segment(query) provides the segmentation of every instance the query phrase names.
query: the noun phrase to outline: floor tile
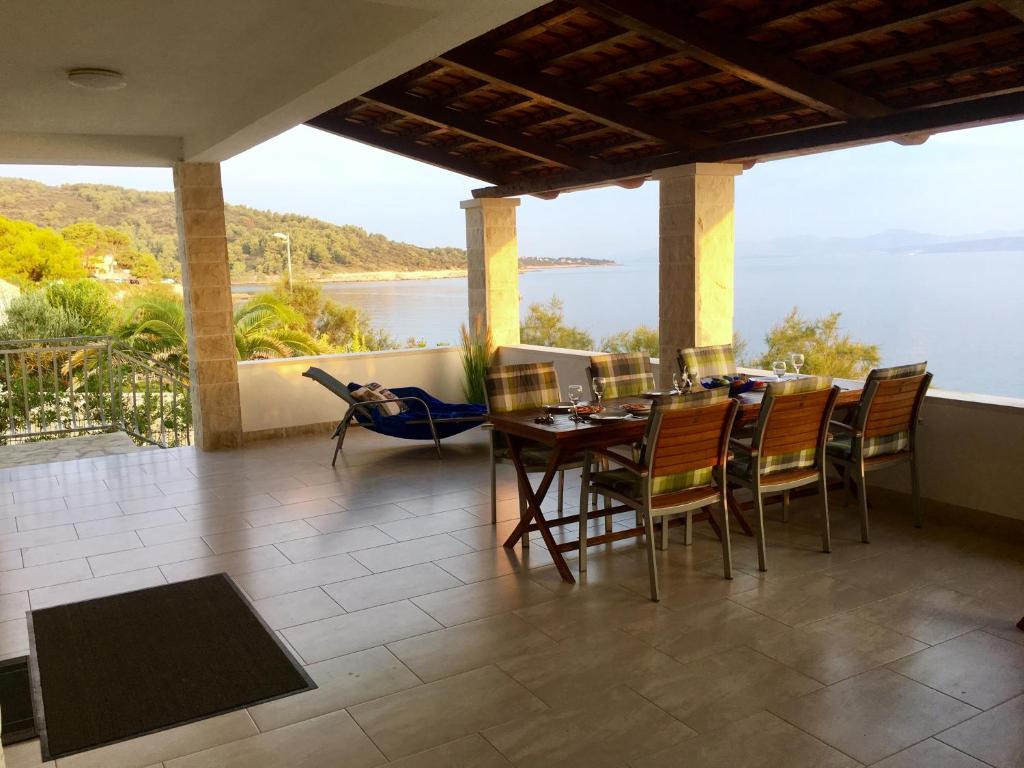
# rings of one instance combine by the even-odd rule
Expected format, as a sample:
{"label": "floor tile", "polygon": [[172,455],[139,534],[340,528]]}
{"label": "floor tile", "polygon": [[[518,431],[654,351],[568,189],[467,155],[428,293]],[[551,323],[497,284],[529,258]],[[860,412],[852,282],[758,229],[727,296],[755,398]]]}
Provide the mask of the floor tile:
{"label": "floor tile", "polygon": [[425,563],[353,579],[325,586],[325,591],[336,601],[349,612],[397,601],[459,586],[463,583],[433,563]]}
{"label": "floor tile", "polygon": [[486,549],[436,561],[439,566],[466,583],[490,579],[515,573],[523,573],[532,568],[548,566],[553,562],[550,553],[542,546],[534,546],[524,551],[519,549],[508,549],[501,547]]}
{"label": "floor tile", "polygon": [[353,718],[390,759],[411,755],[529,713],[543,711],[545,705],[495,667],[484,667],[349,708]]}
{"label": "floor tile", "polygon": [[512,520],[500,521],[493,526],[489,523],[459,530],[453,531],[449,534],[469,545],[475,550],[484,550],[502,547],[503,543],[516,527],[518,523],[518,517]]}
{"label": "floor tile", "polygon": [[572,708],[561,708],[525,716],[485,730],[483,736],[515,764],[526,766],[607,766],[620,765],[673,746],[685,749],[682,743],[694,734],[691,730],[627,687],[623,686],[608,691],[598,700],[581,700]]}
{"label": "floor tile", "polygon": [[305,669],[317,685],[317,689],[251,707],[249,711],[260,730],[266,731],[315,717],[421,685],[421,681],[404,665],[383,647],[376,647],[310,665]]}
{"label": "floor tile", "polygon": [[7,551],[28,548],[73,540],[78,537],[74,525],[64,525],[55,527],[23,532],[14,532],[0,535],[0,551]]}
{"label": "floor tile", "polygon": [[425,682],[429,682],[497,662],[505,658],[515,656],[552,645],[551,639],[514,615],[508,614],[479,620],[395,642],[388,645],[388,649]]}
{"label": "floor tile", "polygon": [[260,599],[320,586],[369,574],[370,572],[346,553],[332,556],[255,572],[238,576],[236,581],[252,599]]}
{"label": "floor tile", "polygon": [[258,730],[244,710],[198,721],[194,723],[162,731],[143,737],[121,742],[60,759],[60,768],[141,768],[214,746],[235,741],[255,734]]}
{"label": "floor tile", "polygon": [[55,526],[122,516],[123,512],[116,504],[110,503],[97,506],[81,507],[37,514],[17,516],[17,530],[26,531]]}
{"label": "floor tile", "polygon": [[936,644],[999,620],[1005,612],[972,596],[939,586],[926,586],[897,595],[864,607],[857,611],[857,615],[864,618],[926,643]]}
{"label": "floor tile", "polygon": [[293,562],[299,562],[376,547],[395,541],[375,527],[369,526],[280,543],[275,546]]}
{"label": "floor tile", "polygon": [[41,546],[27,549],[23,552],[24,563],[26,567],[127,550],[141,548],[143,543],[135,532],[126,532]]}
{"label": "floor tile", "polygon": [[[299,486],[277,490],[273,490],[269,493],[283,505],[288,505],[313,501],[328,500],[332,496],[337,496],[345,491],[345,484],[338,481]],[[334,505],[334,509],[328,511],[338,511],[341,507],[340,503],[330,502]]]}
{"label": "floor tile", "polygon": [[752,638],[749,643],[751,647],[827,685],[909,655],[926,648],[925,644],[851,614],[840,614],[776,634]]}
{"label": "floor tile", "polygon": [[271,629],[281,629],[341,614],[346,612],[319,587],[316,587],[252,601],[253,605]]}
{"label": "floor tile", "polygon": [[136,533],[146,546],[151,546],[189,539],[193,539],[216,533],[249,528],[249,524],[243,517],[236,515],[224,515],[185,522],[144,529]]}
{"label": "floor tile", "polygon": [[86,559],[76,559],[55,563],[27,567],[19,570],[0,572],[0,594],[19,592],[75,581],[92,578],[93,574]]}
{"label": "floor tile", "polygon": [[910,678],[981,709],[988,709],[1024,692],[1024,645],[1019,645],[980,631],[974,631],[921,651],[888,666]]}
{"label": "floor tile", "polygon": [[27,625],[26,619],[23,617],[0,622],[0,659],[5,659],[17,656],[27,655],[29,648]]}
{"label": "floor tile", "polygon": [[0,622],[24,618],[26,612],[30,608],[28,592],[15,592],[1,595],[0,596]]}
{"label": "floor tile", "polygon": [[325,619],[283,630],[283,635],[308,664],[384,644],[441,628],[430,616],[408,601],[402,601]]}
{"label": "floor tile", "polygon": [[474,734],[395,761],[388,764],[393,768],[512,768],[512,763],[508,762],[497,750],[478,734]]}
{"label": "floor tile", "polygon": [[554,593],[524,577],[511,575],[415,597],[411,600],[443,625],[450,626],[552,600],[558,599]]}
{"label": "floor tile", "polygon": [[960,751],[946,745],[934,739],[928,739],[879,762],[875,764],[873,768],[985,768],[985,764]]}
{"label": "floor tile", "polygon": [[271,545],[224,554],[206,557],[161,566],[161,570],[169,582],[179,581],[222,572],[235,576],[261,570],[290,564],[287,558]]}
{"label": "floor tile", "polygon": [[125,514],[128,515],[168,509],[211,501],[214,497],[210,492],[203,490],[195,490],[169,494],[165,494],[137,499],[133,499],[117,502]]}
{"label": "floor tile", "polygon": [[397,502],[398,506],[415,515],[429,515],[440,512],[459,509],[487,502],[487,496],[476,490],[467,490],[402,500]]}
{"label": "floor tile", "polygon": [[830,567],[827,572],[831,577],[871,591],[882,596],[889,596],[914,589],[927,584],[934,580],[934,573],[928,568],[923,568],[921,562],[918,558],[897,554],[889,553],[866,558],[837,567]]}
{"label": "floor tile", "polygon": [[353,556],[372,571],[381,572],[466,553],[472,551],[469,546],[446,534],[441,534],[387,545],[354,553]]}
{"label": "floor tile", "polygon": [[396,540],[402,541],[421,538],[441,533],[446,533],[478,525],[480,521],[478,517],[460,509],[454,510],[378,524],[379,529]]}
{"label": "floor tile", "polygon": [[611,587],[588,586],[560,599],[558,603],[550,602],[518,610],[517,614],[553,638],[560,639],[583,637],[640,621],[667,609],[630,591]]}
{"label": "floor tile", "polygon": [[16,570],[24,566],[21,550],[9,550],[0,553],[0,571]]}
{"label": "floor tile", "polygon": [[1021,726],[1024,721],[1024,696],[1020,696],[992,709],[938,735],[937,739],[996,768],[1020,768],[1024,763],[1024,730]]}
{"label": "floor tile", "polygon": [[856,768],[859,764],[847,756],[767,712],[761,712],[720,730],[696,736],[679,745],[662,750],[648,757],[630,762],[634,768],[677,768],[685,764],[686,768],[799,768]]}
{"label": "floor tile", "polygon": [[818,620],[840,611],[847,611],[879,600],[881,596],[856,586],[819,574],[761,582],[756,588],[732,597],[735,602],[786,624],[793,626]]}
{"label": "floor tile", "polygon": [[183,517],[173,508],[107,518],[76,523],[74,527],[80,538],[86,538],[129,531],[136,531],[153,527],[176,524],[183,522]]}
{"label": "floor tile", "polygon": [[108,554],[93,556],[88,559],[94,575],[101,576],[168,564],[204,557],[212,553],[202,539],[191,539],[181,541]]}
{"label": "floor tile", "polygon": [[244,517],[255,527],[339,512],[344,508],[327,498],[319,499],[274,507],[268,507],[243,513]]}
{"label": "floor tile", "polygon": [[185,520],[192,520],[225,515],[237,515],[245,512],[281,505],[276,499],[267,494],[256,493],[245,495],[235,495],[229,498],[216,498],[197,504],[190,504],[176,507]]}
{"label": "floor tile", "polygon": [[151,567],[145,569],[71,582],[54,586],[32,589],[29,594],[31,604],[33,609],[45,608],[54,605],[76,602],[165,584],[166,580],[158,568]]}
{"label": "floor tile", "polygon": [[327,533],[363,527],[412,517],[412,513],[392,504],[382,504],[311,518],[309,523],[322,532]]}
{"label": "floor tile", "polygon": [[726,723],[742,719],[772,705],[798,697],[821,688],[820,684],[806,676],[748,648],[737,648],[676,667],[659,675],[653,675],[633,686],[640,694],[699,733],[714,730]]}
{"label": "floor tile", "polygon": [[3,750],[7,768],[55,768],[56,764],[52,761],[42,762],[38,738],[30,741],[4,746]]}
{"label": "floor tile", "polygon": [[297,520],[258,527],[208,535],[203,538],[214,553],[218,554],[294,540],[316,535],[318,531],[302,520]]}
{"label": "floor tile", "polygon": [[869,764],[889,756],[973,716],[978,710],[886,669],[880,669],[867,672],[797,699],[771,707],[772,711],[789,722],[863,763]]}
{"label": "floor tile", "polygon": [[257,765],[261,768],[321,768],[325,766],[343,766],[347,768],[366,768],[386,762],[384,757],[354,722],[347,712],[343,710],[281,728],[183,757],[165,762],[165,768],[250,768]]}

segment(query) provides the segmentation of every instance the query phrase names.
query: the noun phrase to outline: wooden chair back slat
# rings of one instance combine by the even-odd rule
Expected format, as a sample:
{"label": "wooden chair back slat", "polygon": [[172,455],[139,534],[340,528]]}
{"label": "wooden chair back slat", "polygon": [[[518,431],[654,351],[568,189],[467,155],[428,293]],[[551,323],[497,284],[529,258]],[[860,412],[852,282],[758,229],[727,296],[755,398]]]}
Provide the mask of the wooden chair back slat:
{"label": "wooden chair back slat", "polygon": [[913,424],[915,411],[926,374],[916,376],[878,381],[876,387],[868,405],[868,409],[862,430],[865,439],[909,431]]}
{"label": "wooden chair back slat", "polygon": [[649,466],[653,478],[721,465],[728,439],[726,428],[737,406],[734,401],[726,400],[709,406],[678,410],[666,410],[658,413],[659,423]]}
{"label": "wooden chair back slat", "polygon": [[832,394],[830,388],[817,391],[775,397],[769,418],[761,438],[761,455],[767,457],[786,454],[807,449],[818,448],[823,418],[829,405]]}

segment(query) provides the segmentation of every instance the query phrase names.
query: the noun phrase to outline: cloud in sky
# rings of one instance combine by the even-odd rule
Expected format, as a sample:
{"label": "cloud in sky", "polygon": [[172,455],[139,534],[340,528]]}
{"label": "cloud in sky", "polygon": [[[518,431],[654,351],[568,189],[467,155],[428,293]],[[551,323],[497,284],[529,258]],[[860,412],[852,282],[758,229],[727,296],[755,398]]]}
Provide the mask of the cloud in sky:
{"label": "cloud in sky", "polygon": [[[905,147],[889,143],[758,164],[737,180],[736,235],[740,243],[792,235],[861,236],[888,229],[907,229],[951,235],[1024,228],[1020,215],[1024,193],[1024,125],[1023,121],[932,136],[923,146]],[[312,129],[300,126],[223,163],[222,172],[226,201],[264,209],[305,214],[337,223],[352,223],[399,240],[425,245],[461,245],[464,241],[464,219],[458,205],[480,182]],[[657,249],[657,184],[649,182],[636,191],[611,188],[564,194],[552,202],[525,197],[518,220],[521,254],[537,256],[623,256]],[[85,182],[114,184],[146,190],[172,190],[170,170],[57,166],[0,166],[0,175],[36,179],[51,184]]]}

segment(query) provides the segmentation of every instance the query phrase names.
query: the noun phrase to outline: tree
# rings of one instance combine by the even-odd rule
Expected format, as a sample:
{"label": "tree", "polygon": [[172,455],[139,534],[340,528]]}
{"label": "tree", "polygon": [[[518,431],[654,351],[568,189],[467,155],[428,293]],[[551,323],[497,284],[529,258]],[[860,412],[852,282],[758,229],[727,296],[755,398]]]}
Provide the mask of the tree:
{"label": "tree", "polygon": [[28,222],[0,217],[0,276],[20,282],[38,283],[51,280],[85,277],[81,251],[67,242],[55,230],[38,227]]}
{"label": "tree", "polygon": [[879,346],[853,340],[839,329],[840,312],[834,312],[815,320],[807,320],[799,316],[798,309],[794,307],[781,323],[774,326],[765,336],[767,350],[761,357],[753,362],[753,367],[770,368],[773,360],[786,359],[793,353],[802,353],[806,359],[801,372],[845,378],[860,378],[880,363]]}
{"label": "tree", "polygon": [[79,316],[62,307],[55,308],[47,300],[43,290],[31,290],[20,295],[11,300],[6,309],[6,316],[0,328],[0,339],[6,341],[28,339],[38,339],[61,338],[88,335],[85,324]]}
{"label": "tree", "polygon": [[93,280],[84,279],[69,281],[61,281],[49,283],[44,290],[46,301],[50,306],[76,316],[80,321],[81,335],[96,336],[105,336],[110,334],[114,327],[117,315],[117,311],[106,288]]}
{"label": "tree", "polygon": [[543,346],[587,350],[594,348],[593,338],[587,333],[576,327],[566,325],[564,321],[564,304],[556,295],[546,304],[536,303],[530,305],[528,314],[521,327],[521,343]]}
{"label": "tree", "polygon": [[601,346],[603,351],[612,353],[643,352],[652,357],[660,357],[658,330],[642,325],[630,330],[625,330],[604,339]]}
{"label": "tree", "polygon": [[183,301],[166,291],[152,291],[135,298],[129,305],[117,333],[122,343],[177,368],[184,373],[188,371],[187,342]]}
{"label": "tree", "polygon": [[159,280],[163,271],[155,256],[151,253],[139,251],[135,246],[131,235],[113,227],[103,226],[91,221],[80,221],[65,227],[61,232],[64,239],[81,250],[87,265],[94,268],[99,267],[104,257],[111,256],[120,268],[126,269],[133,275],[142,279]]}

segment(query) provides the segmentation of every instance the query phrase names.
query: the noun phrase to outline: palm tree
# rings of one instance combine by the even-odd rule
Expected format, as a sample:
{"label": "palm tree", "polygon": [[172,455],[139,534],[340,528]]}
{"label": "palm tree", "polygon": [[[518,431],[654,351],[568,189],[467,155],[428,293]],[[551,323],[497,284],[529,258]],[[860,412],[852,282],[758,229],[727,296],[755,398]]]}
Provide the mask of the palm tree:
{"label": "palm tree", "polygon": [[[263,294],[246,302],[236,309],[233,317],[235,345],[238,359],[244,360],[315,355],[325,352],[325,347],[299,328],[304,323],[301,315],[277,297]],[[150,294],[138,298],[127,310],[126,319],[119,330],[119,339],[128,347],[145,353],[182,371],[187,371],[188,361],[184,308],[182,302],[174,296]]]}

